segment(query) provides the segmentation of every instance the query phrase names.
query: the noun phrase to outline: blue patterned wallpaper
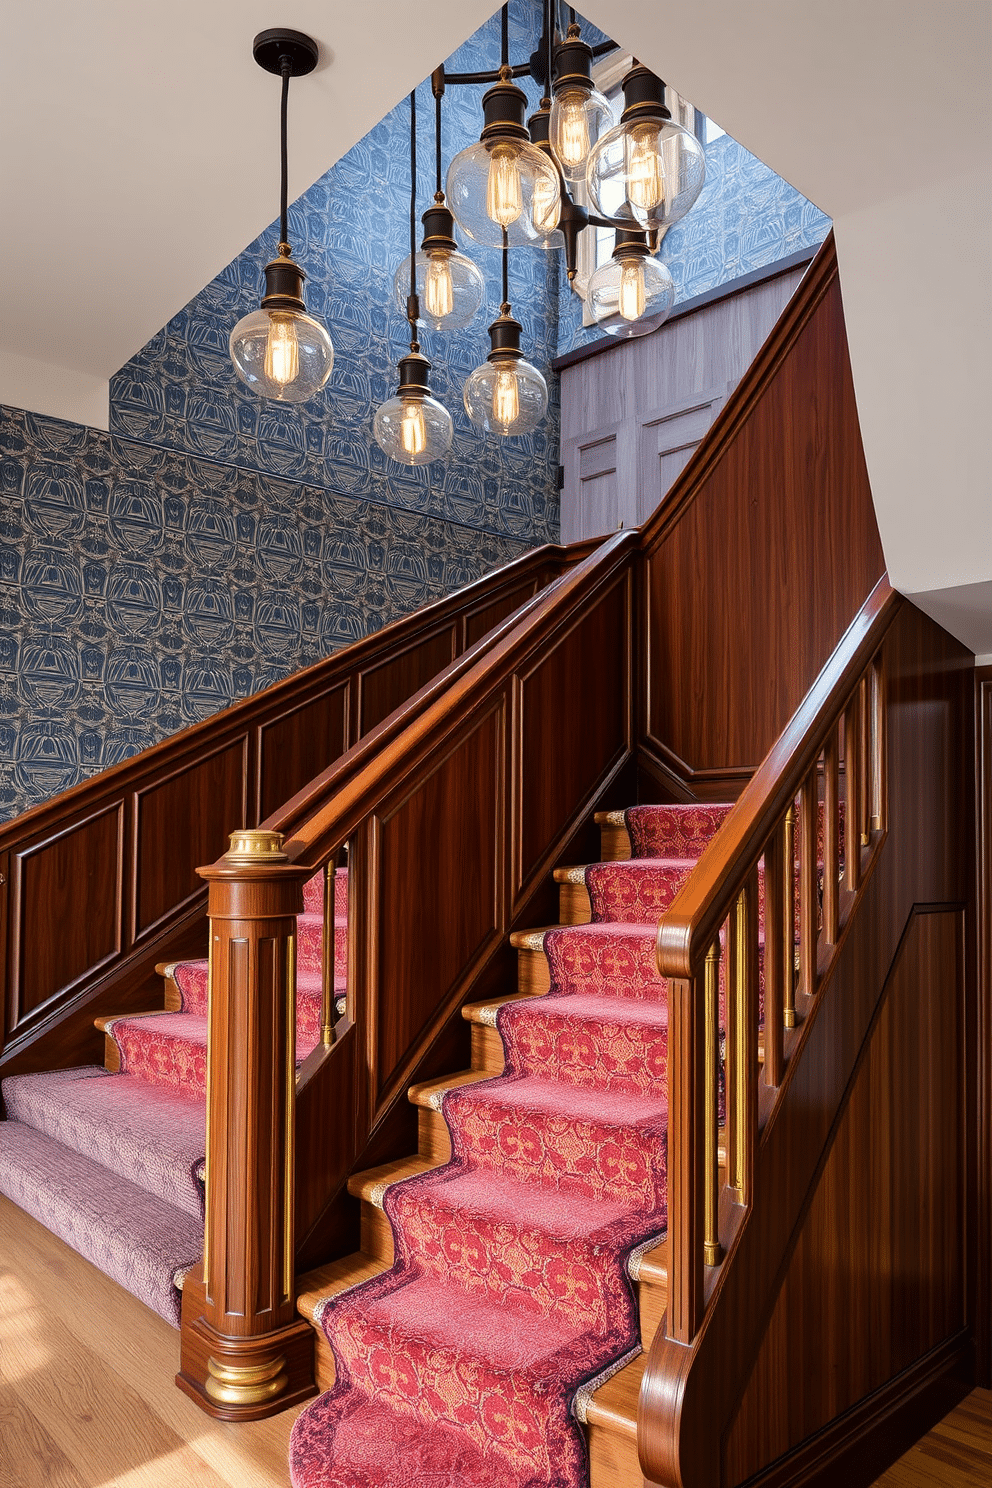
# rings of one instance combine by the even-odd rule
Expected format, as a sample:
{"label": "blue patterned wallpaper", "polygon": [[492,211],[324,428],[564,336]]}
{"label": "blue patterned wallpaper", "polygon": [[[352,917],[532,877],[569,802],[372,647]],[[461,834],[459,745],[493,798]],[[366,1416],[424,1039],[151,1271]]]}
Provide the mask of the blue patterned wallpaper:
{"label": "blue patterned wallpaper", "polygon": [[[461,333],[422,332],[421,347],[434,364],[432,390],[454,416],[454,443],[446,461],[408,471],[389,462],[371,437],[374,409],[396,392],[396,363],[408,345],[408,325],[393,296],[393,275],[409,250],[409,103],[406,99],[292,205],[289,234],[296,259],[305,269],[307,307],[329,327],[336,352],[331,381],[309,404],[293,407],[263,402],[236,379],[226,351],[231,325],[259,304],[265,262],[275,256],[279,225],[275,222],[118,372],[111,384],[111,430],[119,435],[372,499],[537,543],[558,538],[558,392],[550,366],[558,350],[559,254],[519,249],[510,255],[510,295],[522,325],[524,354],[547,374],[551,396],[548,418],[532,436],[507,441],[490,438],[470,425],[462,404],[462,384],[490,350],[487,332],[501,299],[499,254],[462,239],[486,278],[487,299],[472,325]],[[483,86],[449,86],[443,102],[443,171],[457,151],[479,137]],[[430,204],[434,189],[434,103],[428,80],[417,89],[419,214]],[[498,65],[498,13],[445,63],[449,70],[474,71]],[[511,56],[530,56],[541,31],[541,6],[533,0],[515,0],[510,15]],[[536,109],[540,90],[527,78],[520,81]],[[273,93],[273,130],[276,126],[276,88]]]}
{"label": "blue patterned wallpaper", "polygon": [[[510,256],[511,300],[524,328],[524,353],[547,373],[551,398],[547,422],[530,438],[499,442],[473,430],[462,411],[461,384],[488,351],[487,328],[500,300],[498,254],[464,243],[487,277],[488,300],[471,328],[454,336],[423,332],[424,351],[435,362],[432,387],[455,417],[454,447],[445,463],[411,471],[387,463],[370,435],[374,409],[395,391],[395,365],[406,346],[406,323],[392,296],[393,274],[408,250],[408,104],[404,101],[290,208],[291,242],[308,275],[307,303],[330,327],[337,356],[330,385],[308,405],[284,408],[258,400],[235,379],[226,354],[231,325],[259,303],[263,264],[275,253],[274,223],[143,348],[112,380],[110,434],[10,409],[0,409],[0,818],[12,815],[190,724],[558,534],[558,386],[548,368],[559,351],[588,337],[556,254],[520,249]],[[823,237],[826,220],[730,139],[708,146],[709,184],[690,218],[668,235],[663,250],[683,298]],[[482,86],[449,88],[444,105],[444,164],[480,131]],[[433,102],[426,82],[418,91],[421,205],[433,193]],[[450,69],[490,68],[498,54],[498,14],[449,60]],[[511,54],[529,56],[541,29],[536,0],[514,0],[511,10]],[[535,107],[537,88],[524,84]]]}
{"label": "blue patterned wallpaper", "polygon": [[236,701],[521,554],[529,544],[246,469],[224,466],[13,409],[0,408],[0,815],[8,817]]}

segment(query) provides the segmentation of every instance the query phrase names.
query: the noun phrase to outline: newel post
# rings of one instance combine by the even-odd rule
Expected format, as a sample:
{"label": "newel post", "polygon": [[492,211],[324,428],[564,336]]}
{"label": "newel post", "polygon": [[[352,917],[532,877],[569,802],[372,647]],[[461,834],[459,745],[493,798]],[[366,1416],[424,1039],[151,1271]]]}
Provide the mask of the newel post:
{"label": "newel post", "polygon": [[290,866],[280,833],[248,830],[232,834],[230,851],[216,864],[198,871],[209,883],[210,948],[206,1152],[206,1211],[203,1266],[188,1274],[183,1291],[181,1361],[177,1384],[210,1414],[228,1420],[247,1420],[273,1414],[314,1392],[313,1330],[295,1311],[294,1246],[295,988],[296,914],[303,909],[302,884],[308,871]]}

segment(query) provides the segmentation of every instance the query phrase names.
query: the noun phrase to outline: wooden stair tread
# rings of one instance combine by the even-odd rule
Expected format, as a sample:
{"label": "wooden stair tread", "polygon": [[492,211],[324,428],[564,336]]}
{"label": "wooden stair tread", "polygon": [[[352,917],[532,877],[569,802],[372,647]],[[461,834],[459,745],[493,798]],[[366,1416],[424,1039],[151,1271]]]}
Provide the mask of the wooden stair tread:
{"label": "wooden stair tread", "polygon": [[495,999],[464,1005],[461,1010],[461,1016],[468,1021],[485,1026],[495,1026],[497,1011],[504,1005],[531,998],[535,994],[518,992]]}
{"label": "wooden stair tread", "polygon": [[316,1315],[322,1303],[352,1286],[371,1279],[389,1268],[387,1263],[358,1251],[315,1269],[297,1278],[297,1311],[315,1326],[319,1326]]}
{"label": "wooden stair tread", "polygon": [[641,1256],[638,1267],[637,1280],[641,1282],[656,1286],[663,1286],[667,1288],[667,1267],[668,1263],[667,1240],[664,1240]]}
{"label": "wooden stair tread", "polygon": [[590,1398],[586,1408],[586,1419],[589,1424],[619,1432],[636,1440],[637,1434],[637,1410],[642,1378],[647,1362],[647,1355],[643,1351],[603,1384]]}
{"label": "wooden stair tread", "polygon": [[599,826],[626,826],[626,813],[624,809],[605,811],[598,811],[594,813],[594,823]]}
{"label": "wooden stair tread", "polygon": [[588,865],[564,865],[554,869],[553,876],[555,882],[585,885],[585,876]]}
{"label": "wooden stair tread", "polygon": [[510,943],[513,948],[520,950],[543,951],[543,938],[551,930],[562,929],[560,924],[550,925],[529,930],[513,931],[510,936]]}
{"label": "wooden stair tread", "polygon": [[129,1021],[161,1015],[165,1009],[159,1008],[142,1011],[130,1011],[113,1014],[101,1015],[94,1018],[94,1027],[106,1034],[110,1025],[119,1020],[125,1019]]}
{"label": "wooden stair tread", "polygon": [[352,1174],[348,1181],[347,1187],[350,1194],[380,1208],[386,1188],[406,1178],[412,1177],[437,1168],[439,1164],[417,1154],[383,1164],[375,1168]]}
{"label": "wooden stair tread", "polygon": [[440,1112],[442,1098],[447,1091],[493,1078],[491,1071],[472,1069],[413,1084],[408,1091],[408,1098],[413,1105]]}

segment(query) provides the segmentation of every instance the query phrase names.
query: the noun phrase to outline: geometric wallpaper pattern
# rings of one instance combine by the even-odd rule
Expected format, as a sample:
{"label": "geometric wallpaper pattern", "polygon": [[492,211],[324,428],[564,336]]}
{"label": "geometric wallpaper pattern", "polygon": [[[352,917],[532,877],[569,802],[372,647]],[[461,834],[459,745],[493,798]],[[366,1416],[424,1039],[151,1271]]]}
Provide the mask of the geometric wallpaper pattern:
{"label": "geometric wallpaper pattern", "polygon": [[[547,376],[550,398],[547,419],[530,437],[498,441],[471,428],[462,408],[462,384],[490,349],[486,329],[499,310],[499,255],[461,240],[486,277],[487,299],[470,328],[450,336],[422,329],[421,347],[434,364],[431,389],[454,417],[454,442],[446,461],[409,471],[386,460],[370,433],[375,408],[396,391],[396,362],[406,349],[407,323],[393,296],[393,275],[408,251],[409,105],[406,99],[289,208],[293,254],[307,272],[306,304],[331,330],[336,360],[329,385],[308,404],[285,407],[260,400],[236,381],[226,346],[232,324],[259,304],[263,266],[276,252],[275,222],[111,379],[110,433],[0,407],[0,820],[10,817],[416,608],[558,536],[559,403],[552,361],[560,352],[590,339],[556,253],[523,248],[510,254],[510,297],[523,329],[522,350]],[[663,249],[681,299],[823,238],[829,222],[731,139],[707,146],[707,186],[692,215],[668,233]],[[456,86],[444,98],[443,166],[480,131],[482,86]],[[434,191],[433,101],[427,81],[417,90],[420,212]],[[451,71],[492,68],[500,46],[498,12],[446,64]],[[541,7],[532,0],[515,0],[510,9],[511,56],[530,56],[541,30]],[[523,78],[532,109],[539,90]]]}

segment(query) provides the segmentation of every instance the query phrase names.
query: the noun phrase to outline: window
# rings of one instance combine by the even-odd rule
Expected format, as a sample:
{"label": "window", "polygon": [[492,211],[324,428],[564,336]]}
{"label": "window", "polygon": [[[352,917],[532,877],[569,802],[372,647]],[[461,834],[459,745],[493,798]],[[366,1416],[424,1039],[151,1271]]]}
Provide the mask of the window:
{"label": "window", "polygon": [[[594,228],[581,233],[578,244],[576,278],[572,282],[572,290],[584,300],[590,276],[613,255],[614,233],[611,229]],[[610,101],[617,122],[623,109],[622,79],[633,65],[634,59],[630,53],[618,51],[608,55],[593,68],[593,84]],[[666,102],[674,120],[692,131],[705,145],[724,132],[672,89],[666,87]],[[589,206],[584,184],[575,187],[575,199],[583,206]],[[590,326],[596,322],[583,302],[583,326]]]}

